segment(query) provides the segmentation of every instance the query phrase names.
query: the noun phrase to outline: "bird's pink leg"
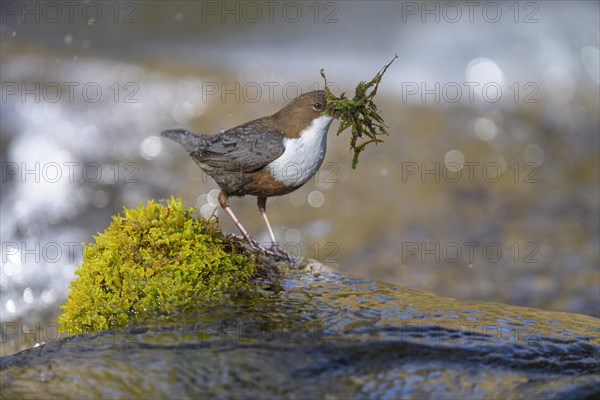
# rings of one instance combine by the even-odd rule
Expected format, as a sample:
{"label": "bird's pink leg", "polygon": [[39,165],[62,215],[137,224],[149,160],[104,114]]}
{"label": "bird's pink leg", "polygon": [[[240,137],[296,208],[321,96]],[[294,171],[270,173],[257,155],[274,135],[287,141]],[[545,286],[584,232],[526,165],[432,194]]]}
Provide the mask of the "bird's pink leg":
{"label": "bird's pink leg", "polygon": [[272,247],[271,245],[272,250],[279,249],[279,245],[275,237],[274,233],[267,216],[266,213],[266,197],[258,197],[257,203],[258,205],[259,212],[260,212],[267,227],[272,244]]}
{"label": "bird's pink leg", "polygon": [[228,197],[225,193],[221,192],[218,197],[218,201],[220,205],[231,218],[235,224],[242,234],[245,240],[253,246],[260,249],[260,245],[255,240],[251,239],[247,231],[240,222],[229,206]]}
{"label": "bird's pink leg", "polygon": [[291,265],[295,265],[295,261],[291,254],[282,249],[279,245],[276,239],[272,228],[266,214],[266,197],[258,197],[257,203],[259,210],[264,220],[268,230],[271,240],[272,244],[270,250],[273,254],[277,254],[284,257],[288,259]]}

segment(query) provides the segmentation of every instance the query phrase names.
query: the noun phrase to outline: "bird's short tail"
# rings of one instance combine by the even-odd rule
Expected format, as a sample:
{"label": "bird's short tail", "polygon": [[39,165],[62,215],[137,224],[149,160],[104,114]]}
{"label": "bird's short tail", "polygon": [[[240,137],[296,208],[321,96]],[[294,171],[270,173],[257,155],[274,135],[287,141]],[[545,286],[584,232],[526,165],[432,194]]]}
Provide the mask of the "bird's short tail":
{"label": "bird's short tail", "polygon": [[175,141],[179,143],[183,146],[185,150],[191,153],[192,152],[206,146],[206,140],[202,137],[194,134],[188,131],[181,129],[174,129],[161,132],[161,135]]}

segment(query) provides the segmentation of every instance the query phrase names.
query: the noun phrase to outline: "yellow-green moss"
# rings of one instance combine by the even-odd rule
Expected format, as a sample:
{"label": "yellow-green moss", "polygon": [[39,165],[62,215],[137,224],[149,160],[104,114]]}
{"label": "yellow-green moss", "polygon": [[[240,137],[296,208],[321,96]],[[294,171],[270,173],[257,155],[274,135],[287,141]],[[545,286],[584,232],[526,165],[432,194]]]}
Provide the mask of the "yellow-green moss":
{"label": "yellow-green moss", "polygon": [[193,208],[184,208],[181,199],[170,199],[166,207],[153,201],[134,209],[124,209],[124,216],[115,216],[110,226],[102,233],[94,237],[95,241],[85,246],[83,263],[76,272],[77,278],[71,283],[69,296],[59,320],[62,330],[71,334],[123,327],[133,320],[197,309],[249,288],[250,280],[255,272],[256,266],[250,258],[239,251],[228,238],[223,236],[216,221],[193,217]]}
{"label": "yellow-green moss", "polygon": [[355,94],[352,100],[348,99],[343,92],[339,99],[331,92],[328,86],[323,68],[320,72],[323,79],[324,79],[327,103],[332,106],[330,111],[325,111],[324,114],[329,114],[339,120],[340,124],[337,132],[337,136],[349,127],[352,133],[350,146],[354,153],[352,163],[352,168],[355,169],[358,163],[358,158],[361,152],[371,143],[382,143],[381,135],[389,135],[383,120],[373,100],[376,94],[382,78],[388,68],[398,56],[396,56],[380,70],[370,82],[359,82],[355,89]]}

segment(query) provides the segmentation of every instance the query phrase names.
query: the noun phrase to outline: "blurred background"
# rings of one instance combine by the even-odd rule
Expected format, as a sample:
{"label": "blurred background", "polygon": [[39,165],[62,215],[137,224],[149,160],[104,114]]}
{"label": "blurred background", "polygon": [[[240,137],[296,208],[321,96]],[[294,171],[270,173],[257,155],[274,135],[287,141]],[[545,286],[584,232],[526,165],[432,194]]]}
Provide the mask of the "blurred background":
{"label": "blurred background", "polygon": [[[318,175],[297,192],[268,201],[269,216],[279,239],[289,252],[322,261],[343,272],[405,285],[456,298],[488,301],[600,316],[599,41],[599,3],[590,1],[516,2],[340,2],[96,1],[82,2],[2,1],[0,71],[2,84],[0,156],[2,164],[0,306],[3,355],[56,337],[56,322],[84,246],[111,223],[111,216],[150,199],[181,197],[201,215],[217,214],[226,232],[237,231],[216,203],[217,187],[177,144],[158,137],[162,129],[181,127],[209,135],[276,111],[300,93],[324,87],[318,71],[323,67],[334,91],[352,93],[357,82],[369,79],[397,53],[399,57],[385,75],[376,100],[391,134],[382,145],[367,147],[356,170],[352,170],[348,131],[336,136],[337,122],[330,128],[327,157]],[[230,201],[246,228],[261,242],[268,239],[253,196]]]}

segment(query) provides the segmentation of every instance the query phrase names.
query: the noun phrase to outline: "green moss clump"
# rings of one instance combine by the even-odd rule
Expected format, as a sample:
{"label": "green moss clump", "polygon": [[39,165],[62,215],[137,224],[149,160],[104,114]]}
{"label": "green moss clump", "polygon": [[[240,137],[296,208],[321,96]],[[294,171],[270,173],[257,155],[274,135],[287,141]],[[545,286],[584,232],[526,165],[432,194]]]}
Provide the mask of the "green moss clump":
{"label": "green moss clump", "polygon": [[181,199],[171,198],[166,207],[151,200],[146,206],[141,205],[136,209],[124,209],[124,216],[115,216],[110,226],[102,233],[95,237],[95,242],[85,245],[83,262],[76,272],[77,278],[71,283],[69,296],[59,320],[61,329],[72,334],[124,327],[131,321],[202,308],[248,289],[256,268],[255,263],[222,234],[216,221],[192,217],[193,208],[185,209]]}
{"label": "green moss clump", "polygon": [[361,81],[355,88],[355,94],[351,101],[343,92],[339,99],[329,90],[326,77],[323,68],[320,72],[325,84],[327,103],[332,106],[330,112],[324,112],[329,114],[340,121],[340,125],[337,132],[338,137],[346,128],[351,128],[351,140],[350,145],[351,149],[354,153],[352,163],[352,168],[355,169],[358,163],[358,157],[368,144],[375,143],[375,144],[383,142],[380,136],[389,135],[383,120],[373,100],[377,92],[377,90],[382,78],[388,68],[398,56],[396,56],[387,64],[368,82]]}

